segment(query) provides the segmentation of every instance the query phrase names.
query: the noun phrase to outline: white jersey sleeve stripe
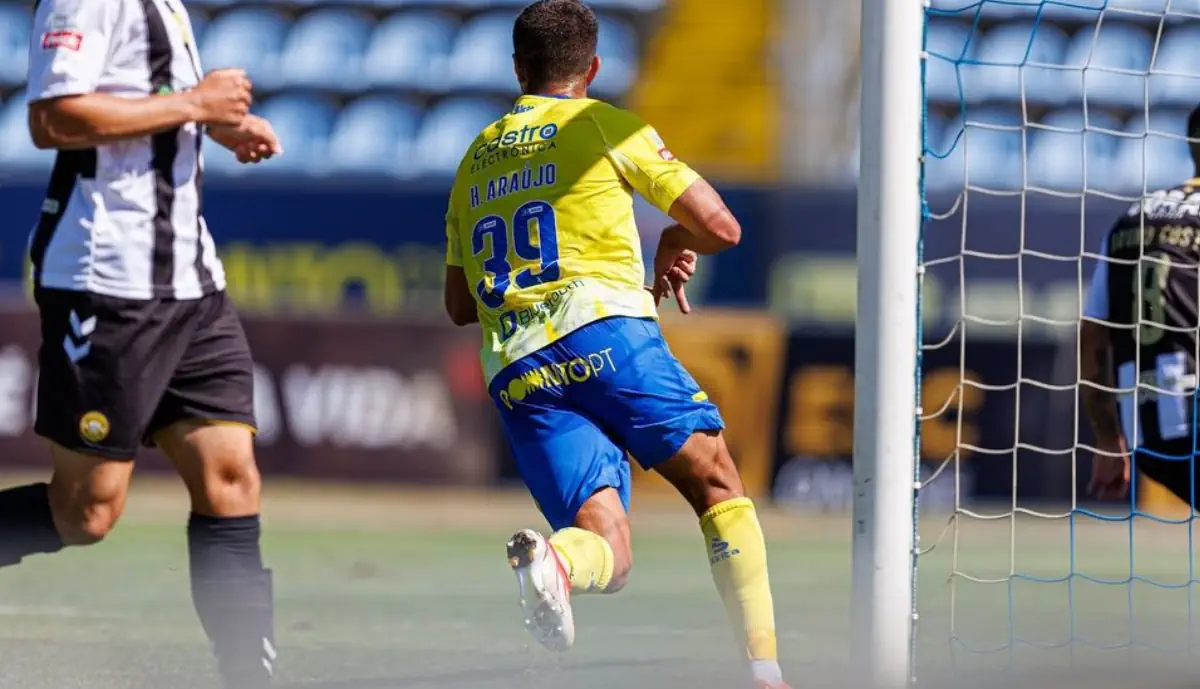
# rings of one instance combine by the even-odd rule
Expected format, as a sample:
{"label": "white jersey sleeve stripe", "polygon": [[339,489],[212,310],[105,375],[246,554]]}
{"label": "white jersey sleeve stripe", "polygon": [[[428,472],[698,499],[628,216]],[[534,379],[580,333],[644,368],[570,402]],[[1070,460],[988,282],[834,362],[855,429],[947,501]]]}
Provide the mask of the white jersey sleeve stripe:
{"label": "white jersey sleeve stripe", "polygon": [[119,14],[122,10],[122,2],[88,0],[41,0],[37,7],[29,47],[29,79],[26,99],[31,102],[71,95],[79,95],[94,92],[106,63],[114,30],[119,22]]}

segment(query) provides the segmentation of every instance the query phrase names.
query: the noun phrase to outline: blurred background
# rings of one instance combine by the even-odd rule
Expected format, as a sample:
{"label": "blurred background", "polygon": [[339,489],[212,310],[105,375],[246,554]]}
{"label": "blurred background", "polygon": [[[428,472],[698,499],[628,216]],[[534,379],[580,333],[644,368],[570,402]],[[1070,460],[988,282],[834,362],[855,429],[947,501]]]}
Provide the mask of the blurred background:
{"label": "blurred background", "polygon": [[[207,146],[206,215],[223,251],[232,294],[247,317],[260,365],[263,459],[270,471],[314,476],[497,485],[514,479],[473,363],[476,333],[450,328],[441,312],[443,217],[452,170],[477,130],[507,110],[517,87],[511,72],[511,23],[525,0],[195,0],[187,3],[206,67],[245,66],[256,84],[256,110],[275,124],[288,153],[261,166],[239,167],[226,150]],[[964,496],[1010,500],[1013,486],[1028,500],[1070,500],[1075,482],[1076,408],[1073,390],[1047,388],[1076,381],[1073,346],[1080,297],[1100,236],[1132,196],[1191,176],[1182,126],[1200,88],[1200,0],[1095,0],[1068,4],[939,0],[930,11],[927,33],[927,193],[924,393],[928,411],[922,457],[933,466],[959,459]],[[854,298],[854,194],[857,160],[859,3],[816,0],[595,0],[604,65],[593,94],[634,110],[656,126],[678,155],[716,182],[747,231],[738,250],[706,261],[693,291],[700,315],[671,321],[673,343],[725,407],[755,491],[790,504],[838,510],[847,506]],[[29,3],[0,0],[0,282],[10,304],[23,305],[24,247],[53,158],[29,143],[22,92],[30,27]],[[42,462],[29,432],[35,334],[29,315],[12,314],[0,363],[24,375],[2,376],[10,406],[0,408],[0,458]],[[668,219],[642,203],[637,217],[649,250]],[[943,503],[943,491],[929,490],[926,505]]]}
{"label": "blurred background", "polygon": [[[258,453],[267,474],[323,510],[408,526],[444,519],[459,529],[454,504],[487,505],[484,520],[540,523],[519,486],[478,371],[478,332],[451,327],[441,310],[445,203],[453,170],[476,132],[508,109],[518,89],[511,71],[511,23],[525,0],[188,0],[205,67],[244,66],[255,81],[256,111],[275,124],[288,153],[260,166],[239,167],[227,152],[208,145],[205,209],[257,359]],[[1142,191],[1178,184],[1192,175],[1182,126],[1200,97],[1200,0],[1079,0],[1072,2],[934,0],[927,27],[923,412],[923,509],[944,514],[975,504],[1056,514],[1075,507],[1089,467],[1076,390],[1075,340],[1080,305],[1102,234]],[[699,310],[689,318],[664,316],[669,342],[726,414],[730,441],[750,492],[786,515],[767,529],[781,540],[780,608],[798,619],[835,619],[828,635],[840,634],[851,484],[860,3],[845,0],[591,0],[602,21],[599,48],[604,65],[592,94],[636,111],[657,128],[676,154],[715,182],[746,231],[738,249],[703,261],[690,295]],[[0,0],[0,295],[0,463],[16,470],[45,467],[45,448],[31,433],[38,328],[26,296],[25,241],[41,201],[52,157],[29,143],[23,94],[31,13],[26,0]],[[1015,520],[973,537],[978,548],[1004,543],[979,565],[1010,585],[1017,569]],[[1052,559],[1077,538],[1073,524],[1037,539],[1034,569],[1082,566]],[[401,502],[458,490],[463,499],[400,515],[388,495],[355,492],[387,483]],[[648,257],[667,218],[639,201],[638,220]],[[387,579],[387,565],[337,551],[356,565],[327,575]],[[811,631],[796,630],[782,642],[810,656],[829,650]],[[1137,493],[1147,510],[1178,515],[1178,506],[1149,484]],[[666,493],[660,481],[639,473],[638,507]],[[835,602],[819,610],[798,591],[819,581]],[[984,630],[1013,639],[1011,588],[996,608],[1011,624]],[[664,526],[655,542],[671,553],[682,532]],[[1132,567],[1132,554],[1098,558],[1098,568]],[[970,569],[957,559],[929,581],[944,588],[944,573]],[[1062,634],[1074,640],[1078,618],[1067,610]],[[651,557],[646,582],[670,576]],[[449,559],[443,575],[455,582],[457,560]],[[284,517],[307,524],[301,505]],[[1025,603],[1045,608],[1048,598],[1039,593]],[[147,468],[167,466],[150,453]]]}

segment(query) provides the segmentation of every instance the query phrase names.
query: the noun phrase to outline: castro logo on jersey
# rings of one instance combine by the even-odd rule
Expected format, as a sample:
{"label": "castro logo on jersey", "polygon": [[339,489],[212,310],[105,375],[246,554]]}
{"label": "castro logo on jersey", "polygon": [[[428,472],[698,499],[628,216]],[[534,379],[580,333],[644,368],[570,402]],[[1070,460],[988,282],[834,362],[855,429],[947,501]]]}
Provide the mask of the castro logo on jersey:
{"label": "castro logo on jersey", "polygon": [[474,161],[470,171],[476,172],[489,166],[511,158],[522,158],[554,150],[558,147],[554,140],[559,132],[558,124],[548,123],[541,125],[526,125],[518,129],[502,131],[490,140],[477,146],[473,153]]}

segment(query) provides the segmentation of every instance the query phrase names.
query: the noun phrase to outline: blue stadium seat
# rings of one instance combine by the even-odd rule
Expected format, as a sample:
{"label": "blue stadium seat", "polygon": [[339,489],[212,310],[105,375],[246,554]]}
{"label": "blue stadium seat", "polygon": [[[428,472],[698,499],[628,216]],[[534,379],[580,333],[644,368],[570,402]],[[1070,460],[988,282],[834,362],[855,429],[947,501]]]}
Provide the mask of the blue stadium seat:
{"label": "blue stadium seat", "polygon": [[456,38],[449,62],[448,78],[450,87],[455,88],[494,92],[517,93],[518,86],[512,67],[512,28],[515,12],[507,11],[495,11],[481,15],[466,23]]}
{"label": "blue stadium seat", "polygon": [[415,159],[420,173],[433,176],[448,176],[454,173],[471,143],[481,130],[504,114],[508,106],[506,102],[477,98],[461,98],[444,101],[426,115],[417,135]]}
{"label": "blue stadium seat", "polygon": [[982,37],[977,58],[982,65],[970,67],[963,82],[970,100],[995,100],[1015,102],[1021,99],[1023,81],[1025,99],[1037,103],[1057,102],[1061,96],[1059,85],[1062,72],[1054,69],[1032,66],[1036,64],[1056,65],[1062,63],[1067,48],[1067,36],[1060,28],[1047,22],[1017,22],[996,27]]}
{"label": "blue stadium seat", "polygon": [[1086,189],[1114,192],[1121,191],[1124,183],[1115,170],[1114,162],[1124,139],[1113,133],[1123,130],[1121,120],[1100,110],[1089,110],[1086,122],[1082,108],[1070,108],[1050,113],[1028,128],[1029,154],[1026,168],[1030,184],[1055,191],[1080,192]]}
{"label": "blue stadium seat", "polygon": [[[1140,17],[1130,12],[1163,12],[1169,0],[1039,0],[1006,0],[998,1],[982,0],[933,0],[931,4],[935,10],[956,12],[964,17],[972,17],[978,7],[985,18],[1033,18],[1040,10],[1043,18],[1051,21],[1078,22],[1095,21],[1103,9],[1107,9],[1106,20],[1155,21],[1150,17]],[[1200,0],[1171,0],[1171,14],[1184,14],[1200,12]]]}
{"label": "blue stadium seat", "polygon": [[[1149,33],[1132,25],[1115,22],[1103,22],[1098,31],[1092,26],[1085,26],[1076,33],[1068,47],[1064,63],[1068,68],[1062,80],[1063,91],[1076,98],[1085,98],[1089,103],[1136,108],[1144,107],[1146,80],[1154,44]],[[1106,69],[1128,70],[1135,73],[1117,73]]]}
{"label": "blue stadium seat", "polygon": [[[203,37],[211,18],[202,10],[193,8],[189,10],[189,17],[192,27],[193,38],[197,46],[202,44]],[[202,61],[204,56],[201,56]]]}
{"label": "blue stadium seat", "polygon": [[959,86],[956,65],[964,60],[974,60],[977,50],[979,39],[972,40],[971,25],[962,22],[931,21],[927,30],[926,49],[930,55],[926,69],[926,95],[933,102],[958,103],[962,97]]}
{"label": "blue stadium seat", "polygon": [[926,117],[925,124],[925,138],[927,149],[940,153],[939,149],[944,139],[948,125],[946,118],[936,112],[930,111]]}
{"label": "blue stadium seat", "polygon": [[1152,108],[1148,116],[1143,112],[1134,113],[1129,119],[1124,128],[1127,133],[1139,136],[1147,131],[1156,132],[1161,134],[1182,136],[1186,135],[1189,110],[1181,108]]}
{"label": "blue stadium seat", "polygon": [[263,164],[280,171],[301,172],[316,175],[327,173],[331,166],[328,153],[329,137],[336,114],[336,107],[328,100],[314,96],[283,94],[264,103],[259,114],[271,122],[279,137],[285,152],[283,156]]}
{"label": "blue stadium seat", "polygon": [[417,173],[411,156],[421,111],[417,105],[396,98],[380,96],[367,96],[352,103],[342,110],[334,126],[329,148],[333,166],[338,171],[369,174],[387,174],[406,177]]}
{"label": "blue stadium seat", "polygon": [[1189,106],[1194,106],[1200,98],[1200,27],[1192,26],[1173,28],[1165,32],[1161,41],[1150,80],[1151,102]]}
{"label": "blue stadium seat", "polygon": [[0,107],[0,167],[23,172],[50,172],[54,158],[54,152],[36,149],[28,133],[27,114],[24,92],[18,91]]}
{"label": "blue stadium seat", "polygon": [[363,73],[369,85],[433,90],[445,87],[445,73],[454,35],[458,29],[458,21],[449,15],[426,11],[399,12],[384,21],[374,30],[363,61]]}
{"label": "blue stadium seat", "polygon": [[321,88],[330,90],[353,91],[361,87],[363,81],[362,59],[372,24],[366,16],[353,11],[337,9],[323,9],[307,14],[295,23],[285,42],[281,58],[284,82],[289,85]]}
{"label": "blue stadium seat", "polygon": [[1143,112],[1132,115],[1125,126],[1125,132],[1135,137],[1124,140],[1117,155],[1115,167],[1123,182],[1122,189],[1127,193],[1140,192],[1143,188],[1143,170],[1150,191],[1174,185],[1193,175],[1189,152],[1185,141],[1189,113],[1188,109],[1152,108],[1148,116]]}
{"label": "blue stadium seat", "polygon": [[981,0],[931,0],[931,6],[939,16],[943,16],[947,13],[952,13],[964,20],[969,20],[975,16],[977,9],[983,17],[995,19],[1002,19],[1035,15],[1043,0],[1006,0],[1002,2],[985,2],[981,4]]}
{"label": "blue stadium seat", "polygon": [[30,11],[25,6],[5,3],[0,5],[0,85],[22,83],[26,77],[28,69],[28,56],[32,18]]}
{"label": "blue stadium seat", "polygon": [[630,24],[620,19],[609,16],[600,17],[600,24],[597,51],[602,60],[601,69],[592,85],[592,91],[601,98],[609,98],[623,95],[631,85],[636,76],[638,63],[638,41],[636,32]]}
{"label": "blue stadium seat", "polygon": [[234,4],[235,0],[188,0],[188,5],[191,6],[221,8]]}
{"label": "blue stadium seat", "polygon": [[[1020,189],[1022,185],[1023,136],[1021,131],[1023,119],[1018,110],[1005,108],[968,109],[962,138],[957,145],[964,157],[967,182],[973,186],[994,190],[1007,190]],[[947,137],[956,130],[958,123],[952,123],[948,129]]]}
{"label": "blue stadium seat", "polygon": [[288,26],[287,20],[280,14],[267,9],[253,8],[249,9],[231,9],[216,18],[207,26],[201,46],[201,58],[207,68],[238,67],[246,69],[256,84],[266,88],[274,88],[280,84],[279,56]]}
{"label": "blue stadium seat", "polygon": [[1177,136],[1167,136],[1152,132],[1144,138],[1125,140],[1117,156],[1117,171],[1123,178],[1122,186],[1128,194],[1167,188],[1177,185],[1194,176],[1194,168],[1185,139]]}
{"label": "blue stadium seat", "polygon": [[960,137],[962,130],[961,120],[956,117],[951,118],[939,118],[940,124],[933,124],[931,118],[925,157],[926,161],[924,173],[926,187],[931,190],[956,190],[962,187],[965,172],[963,152],[965,148]]}

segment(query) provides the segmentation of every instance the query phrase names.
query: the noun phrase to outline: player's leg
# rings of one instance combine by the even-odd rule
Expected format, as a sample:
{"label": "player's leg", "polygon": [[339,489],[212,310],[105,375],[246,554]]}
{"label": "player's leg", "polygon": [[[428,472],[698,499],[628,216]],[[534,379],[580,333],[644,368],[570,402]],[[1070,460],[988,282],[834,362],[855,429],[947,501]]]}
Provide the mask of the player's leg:
{"label": "player's leg", "polygon": [[123,510],[134,463],[130,460],[116,460],[74,452],[52,443],[53,474],[49,483],[35,483],[0,491],[0,530],[5,536],[0,542],[0,567],[18,564],[26,555],[55,553],[64,547],[94,544],[103,539],[115,525]]}
{"label": "player's leg", "polygon": [[[630,319],[612,319],[602,323],[609,331],[604,358],[605,370],[593,370],[594,394],[579,397],[643,466],[658,471],[679,490],[698,515],[714,580],[745,651],[755,680],[764,687],[783,687],[777,657],[773,603],[767,573],[766,547],[753,502],[744,496],[742,484],[721,432],[725,425],[716,407],[669,350],[655,322]],[[587,353],[579,352],[578,358],[588,359]]]}
{"label": "player's leg", "polygon": [[774,610],[767,565],[766,544],[753,502],[745,496],[740,478],[722,434],[713,430],[702,430],[693,434],[672,458],[653,467],[676,487],[698,515],[714,580],[728,614],[751,662],[751,669],[755,679],[770,687],[780,686],[782,679],[776,645]]}
{"label": "player's leg", "polygon": [[39,288],[35,293],[40,315],[42,344],[40,349],[35,432],[50,441],[54,475],[50,481],[0,490],[0,566],[12,565],[31,554],[55,552],[66,545],[92,544],[104,537],[120,517],[142,433],[178,354],[169,346],[157,346],[157,329],[145,321],[152,303],[113,299],[82,292]]}
{"label": "player's leg", "polygon": [[172,460],[187,488],[192,502],[187,532],[193,602],[204,629],[209,638],[225,685],[233,689],[267,687],[275,664],[272,576],[264,566],[261,552],[260,493],[261,480],[253,452],[253,363],[240,323],[222,293],[193,304],[197,328],[149,428],[150,439]]}
{"label": "player's leg", "polygon": [[596,424],[573,408],[561,387],[555,388],[544,374],[562,353],[554,346],[511,365],[492,382],[491,389],[520,474],[554,532],[548,539],[529,529],[518,532],[508,544],[508,555],[518,579],[525,622],[537,640],[553,650],[566,650],[573,642],[575,632],[569,594],[614,591],[624,583],[631,564],[627,510],[629,495],[630,468],[623,452]]}
{"label": "player's leg", "polygon": [[[572,525],[555,531],[549,540],[565,561],[573,593],[595,593],[610,594],[618,592],[626,585],[632,565],[631,528],[626,506],[627,500],[622,498],[622,489],[606,485],[592,494],[575,513]],[[628,479],[623,477],[623,485],[628,486]]]}

